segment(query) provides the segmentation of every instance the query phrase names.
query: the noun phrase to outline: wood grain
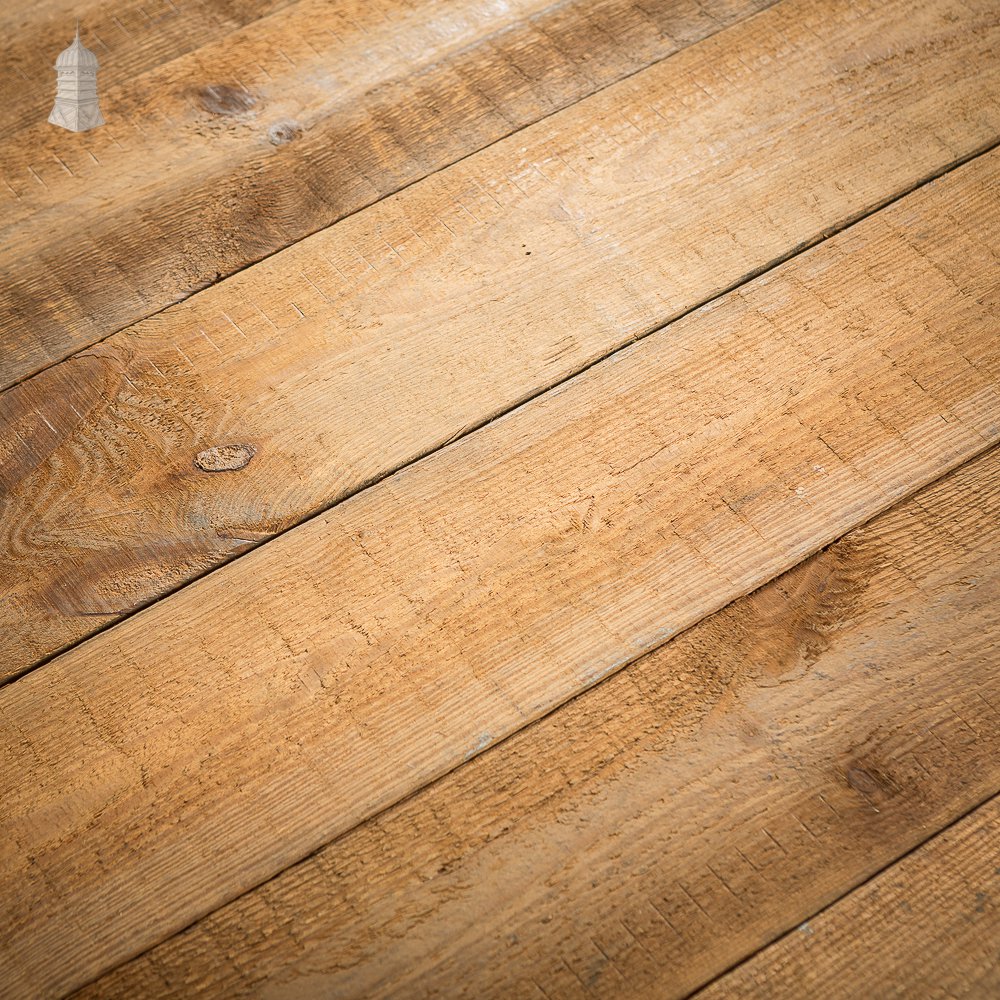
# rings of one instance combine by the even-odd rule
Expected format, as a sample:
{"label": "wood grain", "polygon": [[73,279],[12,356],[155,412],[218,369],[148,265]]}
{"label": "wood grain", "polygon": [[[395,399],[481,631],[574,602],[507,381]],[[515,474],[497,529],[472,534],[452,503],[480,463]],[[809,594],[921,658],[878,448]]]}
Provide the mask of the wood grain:
{"label": "wood grain", "polygon": [[699,1000],[721,1000],[728,997],[800,998],[805,994],[818,998],[873,996],[883,998],[944,997],[988,1000],[1000,994],[1000,855],[1000,800],[994,798],[909,856],[698,995]]}
{"label": "wood grain", "polygon": [[99,80],[102,93],[132,84],[136,77],[287,5],[290,0],[153,0],[124,4],[108,0],[6,0],[0,15],[0,35],[4,40],[4,59],[0,66],[0,132],[7,144],[16,130],[46,121],[55,95],[54,63],[58,54],[71,43],[79,17],[83,44],[94,51],[100,61]]}
{"label": "wood grain", "polygon": [[[1000,677],[995,669],[1000,630],[1000,456],[996,448],[637,661],[614,677],[298,865],[94,984],[80,997],[312,997],[365,998],[680,997],[804,919],[996,788],[1000,778]],[[948,939],[948,912],[968,914],[974,893],[955,898],[946,871],[927,861],[935,907],[921,906],[921,878],[903,876],[914,913],[900,914],[879,889],[867,887],[710,990],[707,996],[891,996],[896,957],[910,962],[926,939],[926,960],[952,955],[955,973],[982,963],[995,908]],[[986,877],[988,841],[971,860],[963,890]],[[872,885],[897,882],[892,870]],[[965,965],[957,951],[969,940]],[[920,981],[901,973],[899,985]]]}
{"label": "wood grain", "polygon": [[16,988],[59,991],[87,981],[263,880],[814,552],[850,528],[997,441],[995,309],[998,154],[978,159],[782,267],[621,352],[570,382],[158,603],[0,691],[0,738],[13,750],[0,763],[0,797],[8,810],[0,839],[1,975]]}
{"label": "wood grain", "polygon": [[422,0],[302,0],[139,77],[101,92],[106,126],[84,135],[68,134],[41,121],[5,147],[0,162],[0,211],[5,222],[0,247],[0,337],[7,348],[0,366],[0,386],[8,385],[464,156],[766,5],[769,0],[718,0],[707,7],[696,0],[572,0]]}
{"label": "wood grain", "polygon": [[[1000,132],[1000,110],[983,83],[1000,82],[1000,31],[992,14],[940,0],[915,6],[899,1],[871,6],[784,3],[437,175],[0,396],[0,415],[7,444],[0,471],[6,496],[0,547],[7,598],[0,608],[0,663],[7,678],[502,412],[873,207]],[[974,329],[996,316],[990,299],[936,247],[927,247],[930,286],[955,282],[963,291],[955,302]],[[201,452],[230,445],[253,446],[254,458],[238,472],[207,475],[196,463]],[[996,231],[982,229],[981,239],[992,255]],[[746,123],[734,142],[733,121]]]}

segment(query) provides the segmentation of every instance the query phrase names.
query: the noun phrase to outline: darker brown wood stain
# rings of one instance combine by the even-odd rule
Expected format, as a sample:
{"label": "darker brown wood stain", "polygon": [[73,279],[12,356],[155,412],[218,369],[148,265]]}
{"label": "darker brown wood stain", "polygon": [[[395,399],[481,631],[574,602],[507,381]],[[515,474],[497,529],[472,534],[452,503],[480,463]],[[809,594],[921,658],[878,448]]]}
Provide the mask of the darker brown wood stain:
{"label": "darker brown wood stain", "polygon": [[724,609],[705,622],[699,633],[705,641],[703,655],[708,658],[726,657],[716,665],[735,687],[749,682],[764,687],[794,679],[811,666],[835,641],[840,630],[848,628],[865,605],[866,592],[873,572],[882,555],[870,545],[860,543],[865,529],[819,552],[775,580],[774,584],[747,597],[738,608]]}

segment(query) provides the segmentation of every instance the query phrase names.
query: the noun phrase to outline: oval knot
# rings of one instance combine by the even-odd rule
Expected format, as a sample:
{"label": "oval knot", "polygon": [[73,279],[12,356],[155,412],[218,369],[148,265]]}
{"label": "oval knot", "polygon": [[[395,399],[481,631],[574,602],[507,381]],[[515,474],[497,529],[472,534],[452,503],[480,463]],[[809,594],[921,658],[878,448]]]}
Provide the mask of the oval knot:
{"label": "oval knot", "polygon": [[235,443],[216,446],[199,452],[194,459],[194,465],[202,471],[213,472],[236,471],[245,468],[257,452],[253,445]]}
{"label": "oval knot", "polygon": [[271,144],[276,146],[286,144],[299,136],[302,130],[300,125],[296,122],[288,120],[273,123],[268,130],[268,139]]}

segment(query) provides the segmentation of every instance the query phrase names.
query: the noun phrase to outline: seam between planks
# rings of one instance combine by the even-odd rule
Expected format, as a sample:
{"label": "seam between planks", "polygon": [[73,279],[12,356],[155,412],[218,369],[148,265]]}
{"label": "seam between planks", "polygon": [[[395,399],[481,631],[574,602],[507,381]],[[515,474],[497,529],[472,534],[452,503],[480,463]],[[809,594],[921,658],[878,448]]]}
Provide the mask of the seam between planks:
{"label": "seam between planks", "polygon": [[[237,275],[319,233],[324,231],[386,199],[393,196],[482,152],[528,128],[532,127],[610,88],[664,63],[683,52],[692,49],[714,37],[747,23],[781,3],[783,0],[773,0],[769,4],[738,20],[703,36],[691,44],[682,46],[662,57],[608,81],[575,100],[556,106],[548,113],[526,121],[516,128],[398,187],[368,201],[326,225],[307,231],[303,235],[248,262],[224,276],[213,280],[154,311],[141,316],[95,340],[19,377],[0,390],[0,396],[38,375],[142,322],[146,321]],[[528,23],[543,15],[566,5],[571,0],[560,0],[524,21]],[[511,30],[509,26],[485,36],[477,42],[456,51],[452,56]],[[158,70],[177,60],[188,57],[206,46],[201,46],[154,68]],[[295,5],[291,3],[277,11],[247,24],[259,24]],[[439,65],[443,59],[429,65]]]}
{"label": "seam between planks", "polygon": [[223,560],[148,601],[135,606],[125,615],[83,638],[67,644],[0,683],[0,690],[129,619],[138,612],[172,596],[189,586],[327,512],[349,499],[404,471],[411,466],[483,429],[488,425],[568,383],[635,344],[734,292],[741,287],[780,267],[833,237],[850,229],[888,207],[963,166],[1000,148],[1000,136],[968,153],[955,159],[904,188],[847,217],[810,238],[795,245],[779,256],[743,274],[713,294],[670,316],[655,326],[623,343],[580,368],[518,400],[506,409],[490,414],[464,428],[445,443],[426,448],[404,462],[362,481],[347,493],[317,508],[299,521],[251,545],[243,551]]}
{"label": "seam between planks", "polygon": [[841,902],[898,865],[936,839],[962,822],[978,810],[1000,798],[1000,788],[972,805],[904,852],[852,886],[846,889],[825,905],[821,907],[794,926],[776,935],[764,944],[744,956],[704,982],[694,990],[685,995],[685,1000],[692,1000],[736,970],[760,955],[771,947],[793,934],[802,923],[813,921]]}
{"label": "seam between planks", "polygon": [[[914,496],[958,470],[994,452],[1000,452],[1000,444],[988,444],[974,454],[941,469],[936,476],[850,527],[825,544],[805,553],[801,559],[765,580],[751,590],[735,594],[730,600],[695,620],[671,637],[625,661],[613,672],[580,689],[500,739],[392,802],[377,810],[255,885],[249,887],[167,935],[80,985],[68,997],[86,989],[117,970],[185,933],[219,910],[277,880],[293,869],[305,864],[364,824],[372,822],[442,782],[474,758],[501,748],[510,740],[542,724],[565,706],[586,695],[633,664],[652,655],[672,641],[737,601],[768,586],[776,579],[834,545],[863,526],[911,500]],[[806,919],[811,920],[896,864],[1000,794],[999,790],[975,804],[868,877],[849,887]],[[705,982],[685,996],[687,1000],[795,930],[791,926]]]}

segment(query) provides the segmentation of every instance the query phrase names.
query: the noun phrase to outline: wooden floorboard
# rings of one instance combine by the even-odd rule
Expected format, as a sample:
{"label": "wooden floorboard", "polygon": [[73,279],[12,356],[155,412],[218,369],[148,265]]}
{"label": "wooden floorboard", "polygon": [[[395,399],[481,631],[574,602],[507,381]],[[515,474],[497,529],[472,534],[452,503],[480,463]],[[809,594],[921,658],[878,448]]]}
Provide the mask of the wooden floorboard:
{"label": "wooden floorboard", "polygon": [[919,987],[939,976],[952,995],[987,996],[982,986],[996,975],[996,904],[987,894],[996,881],[996,809],[944,836],[952,863],[930,845],[806,925],[803,921],[1000,787],[1000,682],[994,657],[1000,638],[1000,450],[995,449],[847,535],[768,585],[727,607],[543,720],[84,991],[83,997],[496,997],[681,997],[796,924],[802,927],[706,992],[706,997],[933,996]]}
{"label": "wooden floorboard", "polygon": [[455,161],[765,6],[771,0],[720,0],[709,14],[697,0],[576,0],[572,2],[465,0],[302,0],[207,43],[183,56],[101,92],[107,126],[81,135],[54,128],[42,117],[5,146],[0,161],[0,274],[0,333],[8,349],[0,359],[0,386],[6,386]]}
{"label": "wooden floorboard", "polygon": [[[12,676],[490,418],[881,203],[999,136],[1000,31],[986,4],[969,7],[952,2],[825,5],[790,0],[728,30],[355,216],[0,396],[6,450],[0,472],[9,499],[0,552],[7,561],[7,598],[0,611],[0,677]],[[989,313],[974,283],[944,259],[928,280],[956,282],[973,326]],[[206,472],[221,467],[213,448],[230,445],[228,473]],[[985,254],[995,253],[995,236],[984,230]]]}
{"label": "wooden floorboard", "polygon": [[1,737],[14,751],[0,762],[0,796],[8,808],[0,865],[6,981],[56,991],[79,985],[176,931],[478,753],[997,441],[996,239],[999,153],[981,157],[779,268],[601,363],[575,379],[83,644],[0,691]]}
{"label": "wooden floorboard", "polygon": [[699,1000],[720,1000],[737,996],[797,1000],[805,994],[817,998],[851,998],[870,995],[891,1000],[918,997],[940,997],[990,1000],[1000,995],[1000,852],[1000,800],[994,798],[856,891],[697,995]]}

